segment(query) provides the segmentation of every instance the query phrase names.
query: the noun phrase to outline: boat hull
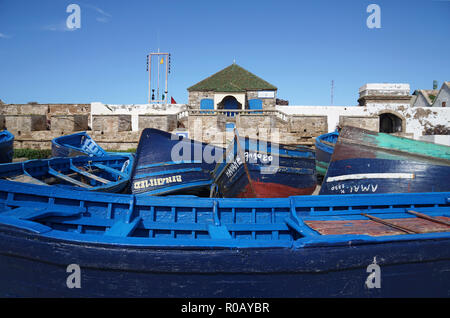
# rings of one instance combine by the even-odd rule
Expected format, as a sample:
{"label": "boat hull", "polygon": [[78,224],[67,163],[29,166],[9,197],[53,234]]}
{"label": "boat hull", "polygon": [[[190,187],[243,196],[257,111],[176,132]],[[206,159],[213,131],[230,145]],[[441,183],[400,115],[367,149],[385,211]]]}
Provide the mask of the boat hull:
{"label": "boat hull", "polygon": [[400,160],[358,158],[354,159],[342,160],[333,164],[329,169],[322,185],[320,194],[350,194],[373,193],[403,193],[426,192],[444,192],[450,190],[450,166],[436,165],[421,162]]}
{"label": "boat hull", "polygon": [[144,129],[141,135],[136,154],[136,162],[131,179],[131,193],[139,195],[155,195],[176,194],[181,193],[202,196],[208,196],[212,182],[211,172],[214,168],[215,164],[213,160],[209,162],[205,160],[205,152],[211,154],[212,157],[216,156],[216,150],[219,158],[223,153],[224,149],[178,136],[162,131],[154,129]]}
{"label": "boat hull", "polygon": [[127,190],[134,158],[131,154],[113,155],[101,157],[92,157],[82,156],[66,158],[62,157],[57,157],[49,159],[39,159],[0,165],[0,178],[9,180],[19,184],[24,184],[29,183],[47,187],[60,188],[64,188],[74,190],[99,191],[104,192],[118,193]]}
{"label": "boat hull", "polygon": [[[151,197],[83,191],[75,191],[0,180],[0,296],[9,297],[411,297],[448,297],[450,286],[450,239],[449,224],[450,192],[438,193],[330,196],[301,196],[282,199],[233,199],[172,197]],[[384,223],[368,219],[372,217],[382,218]]]}
{"label": "boat hull", "polygon": [[13,152],[14,136],[9,131],[5,130],[5,131],[0,132],[0,164],[3,163],[8,163],[12,162],[13,156],[14,150]]}
{"label": "boat hull", "polygon": [[[316,247],[298,249],[280,248],[256,249],[216,249],[198,250],[186,248],[176,248],[172,249],[97,245],[56,240],[1,226],[0,231],[0,296],[6,297],[246,297],[450,297],[450,261],[448,253],[450,246],[450,239],[397,242],[389,243]],[[375,258],[380,270],[381,283],[378,288],[366,284],[370,273],[368,268]],[[79,266],[80,288],[68,288],[72,273],[67,267],[72,264]]]}
{"label": "boat hull", "polygon": [[230,152],[226,161],[220,164],[216,169],[214,173],[214,180],[218,187],[222,196],[226,198],[236,197],[241,198],[278,198],[287,197],[295,195],[308,195],[313,193],[317,184],[317,177],[315,167],[314,153],[307,148],[301,148],[289,149],[283,145],[276,145],[276,150],[272,151],[274,145],[270,144],[268,150],[262,151],[258,149],[259,141],[250,139],[243,139],[240,141],[245,152],[243,161],[240,156],[237,143],[230,145],[234,152]]}
{"label": "boat hull", "polygon": [[52,157],[68,157],[88,155],[89,156],[104,156],[108,153],[103,149],[85,132],[81,132],[54,138],[52,141]]}
{"label": "boat hull", "polygon": [[375,133],[352,127],[344,127],[337,143],[329,166],[321,187],[320,194],[347,194],[380,193],[444,192],[450,190],[450,147],[424,143],[418,141]]}
{"label": "boat hull", "polygon": [[216,181],[220,189],[220,193],[223,197],[252,198],[283,198],[296,195],[309,195],[313,193],[317,184],[317,180],[312,168],[296,169],[288,169],[285,165],[275,169],[274,173],[263,173],[260,165],[248,164],[247,167],[250,177],[250,181],[242,164],[231,178],[225,175]]}

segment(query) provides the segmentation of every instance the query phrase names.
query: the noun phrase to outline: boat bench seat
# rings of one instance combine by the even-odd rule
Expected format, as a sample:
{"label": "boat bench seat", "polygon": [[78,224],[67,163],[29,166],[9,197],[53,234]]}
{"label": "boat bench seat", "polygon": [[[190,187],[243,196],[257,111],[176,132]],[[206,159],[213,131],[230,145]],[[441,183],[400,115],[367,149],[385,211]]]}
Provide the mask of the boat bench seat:
{"label": "boat bench seat", "polygon": [[127,174],[122,172],[118,170],[102,164],[98,163],[95,163],[91,165],[93,166],[106,171],[110,173],[115,174],[123,178],[128,178],[128,176]]}
{"label": "boat bench seat", "polygon": [[66,207],[58,207],[52,206],[54,207],[43,208],[20,207],[6,211],[7,212],[0,213],[0,215],[5,216],[12,217],[25,220],[31,220],[53,216],[56,217],[66,217],[75,216],[85,212],[85,208],[77,207],[72,207],[69,209]]}
{"label": "boat bench seat", "polygon": [[141,217],[138,217],[133,220],[134,221],[129,223],[122,221],[118,221],[113,224],[105,233],[104,235],[113,236],[126,237],[130,235],[141,221]]}
{"label": "boat bench seat", "polygon": [[60,173],[53,169],[49,167],[48,172],[49,174],[54,176],[67,182],[83,188],[88,188],[86,189],[92,188],[92,187],[84,183],[70,177],[61,173]]}
{"label": "boat bench seat", "polygon": [[72,170],[84,176],[95,180],[101,183],[106,184],[110,183],[110,181],[95,175],[88,172],[80,169],[75,166],[71,163],[70,167],[71,169]]}
{"label": "boat bench seat", "polygon": [[214,239],[230,239],[232,238],[226,226],[222,225],[221,226],[213,225],[209,224],[211,225],[208,225],[208,232],[211,238]]}

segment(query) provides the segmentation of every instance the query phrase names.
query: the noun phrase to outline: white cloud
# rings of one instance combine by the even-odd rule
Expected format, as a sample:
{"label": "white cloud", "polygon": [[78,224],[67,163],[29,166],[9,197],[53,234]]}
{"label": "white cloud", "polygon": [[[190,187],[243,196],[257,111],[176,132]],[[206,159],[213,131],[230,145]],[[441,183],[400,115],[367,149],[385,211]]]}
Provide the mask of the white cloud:
{"label": "white cloud", "polygon": [[110,20],[108,18],[104,17],[98,17],[97,16],[96,21],[104,23],[106,23]]}
{"label": "white cloud", "polygon": [[75,28],[71,29],[67,27],[66,21],[64,21],[57,24],[52,24],[42,27],[43,30],[47,31],[62,32],[78,30]]}
{"label": "white cloud", "polygon": [[86,5],[82,5],[82,7],[86,7],[95,11],[101,15],[97,17],[96,16],[96,21],[103,23],[107,23],[112,17],[112,15],[104,11],[104,10],[100,8],[89,4],[84,4]]}
{"label": "white cloud", "polygon": [[10,35],[6,35],[6,34],[0,32],[0,38],[7,39],[12,37]]}

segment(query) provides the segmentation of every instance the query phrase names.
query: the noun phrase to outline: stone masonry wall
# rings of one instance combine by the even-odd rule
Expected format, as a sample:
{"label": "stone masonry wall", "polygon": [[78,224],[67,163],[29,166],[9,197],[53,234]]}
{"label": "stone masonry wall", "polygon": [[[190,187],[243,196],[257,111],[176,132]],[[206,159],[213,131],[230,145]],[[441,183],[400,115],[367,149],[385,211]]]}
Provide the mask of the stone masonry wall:
{"label": "stone masonry wall", "polygon": [[226,142],[225,127],[227,119],[227,116],[203,115],[193,115],[188,118],[187,122],[189,135],[189,139],[194,139],[200,141],[222,146]]}
{"label": "stone masonry wall", "polygon": [[200,109],[200,103],[202,99],[214,99],[214,92],[212,91],[202,92],[198,91],[191,91],[193,92],[189,92],[188,103],[191,109]]}
{"label": "stone masonry wall", "polygon": [[176,115],[139,115],[138,122],[139,120],[139,130],[141,131],[145,128],[153,128],[166,131],[171,131],[177,128],[177,122]]}
{"label": "stone masonry wall", "polygon": [[378,132],[379,130],[379,117],[374,117],[376,116],[371,117],[355,116],[340,116],[339,121],[339,126],[343,127],[344,126],[352,126],[370,130]]}
{"label": "stone masonry wall", "polygon": [[50,123],[51,130],[69,133],[79,131],[84,131],[89,129],[88,120],[90,115],[52,115]]}
{"label": "stone masonry wall", "polygon": [[4,115],[5,126],[9,131],[15,135],[19,135],[24,132],[38,131],[43,130],[47,130],[47,120],[45,115],[13,115],[7,114],[9,115]]}
{"label": "stone masonry wall", "polygon": [[261,99],[263,104],[262,106],[264,110],[270,110],[275,108],[276,104],[276,90],[275,93],[274,98],[259,98],[258,95],[258,91],[247,91],[247,104],[249,99]]}
{"label": "stone masonry wall", "polygon": [[[227,117],[224,113],[202,114],[189,113],[179,106],[180,111],[165,114],[143,111],[137,115],[133,124],[136,129],[132,130],[131,115],[125,113],[110,115],[90,114],[91,105],[80,104],[0,104],[0,129],[7,128],[15,135],[15,148],[51,149],[51,139],[59,136],[85,130],[103,147],[108,150],[125,150],[136,148],[142,129],[149,127],[172,132],[176,130],[188,131],[189,138],[222,146],[233,138],[233,129],[227,127],[227,123],[234,123],[241,136],[264,139],[275,137],[277,142],[294,145],[314,145],[314,139],[321,134],[334,130],[337,124],[358,126],[378,131],[380,115],[388,112],[396,115],[403,121],[402,134],[411,137],[421,136],[426,129],[439,125],[449,126],[450,109],[446,107],[430,107],[424,108],[400,106],[355,107],[339,106],[286,106],[262,113],[238,112],[235,117]],[[92,117],[92,123],[88,122]]]}

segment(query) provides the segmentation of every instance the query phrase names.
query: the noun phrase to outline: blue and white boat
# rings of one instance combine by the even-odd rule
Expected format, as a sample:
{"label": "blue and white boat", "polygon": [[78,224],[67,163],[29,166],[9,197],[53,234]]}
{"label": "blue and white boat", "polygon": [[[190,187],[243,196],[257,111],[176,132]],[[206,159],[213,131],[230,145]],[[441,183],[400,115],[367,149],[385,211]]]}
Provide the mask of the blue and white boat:
{"label": "blue and white boat", "polygon": [[13,157],[13,151],[14,135],[7,130],[2,130],[4,131],[0,131],[0,164],[3,163],[8,163],[12,161]]}
{"label": "blue and white boat", "polygon": [[138,146],[136,153],[136,163],[131,178],[131,192],[134,194],[157,195],[178,194],[187,194],[201,196],[209,196],[211,186],[213,182],[211,173],[215,166],[217,158],[221,159],[224,151],[223,148],[196,141],[172,134],[160,130],[147,128],[142,131]]}
{"label": "blue and white boat", "polygon": [[52,139],[52,157],[68,157],[85,155],[90,156],[106,156],[108,153],[101,147],[85,132],[80,132],[62,136]]}
{"label": "blue and white boat", "polygon": [[316,159],[316,168],[318,176],[325,176],[334,150],[335,145],[339,136],[339,132],[329,132],[331,133],[324,134],[317,137],[315,141]]}
{"label": "blue and white boat", "polygon": [[112,192],[120,192],[126,190],[129,182],[133,164],[133,155],[111,155],[103,157],[89,157],[85,156],[71,157],[57,157],[49,159],[41,159],[5,164],[0,165],[0,178],[16,182],[21,185],[28,183],[45,186],[68,188],[76,190],[82,190]]}
{"label": "blue and white boat", "polygon": [[232,199],[141,196],[84,191],[82,196],[79,191],[0,180],[0,297],[11,297],[260,297],[292,298],[297,297],[448,297],[450,293],[450,193],[386,194],[336,196],[306,196],[272,199]]}

